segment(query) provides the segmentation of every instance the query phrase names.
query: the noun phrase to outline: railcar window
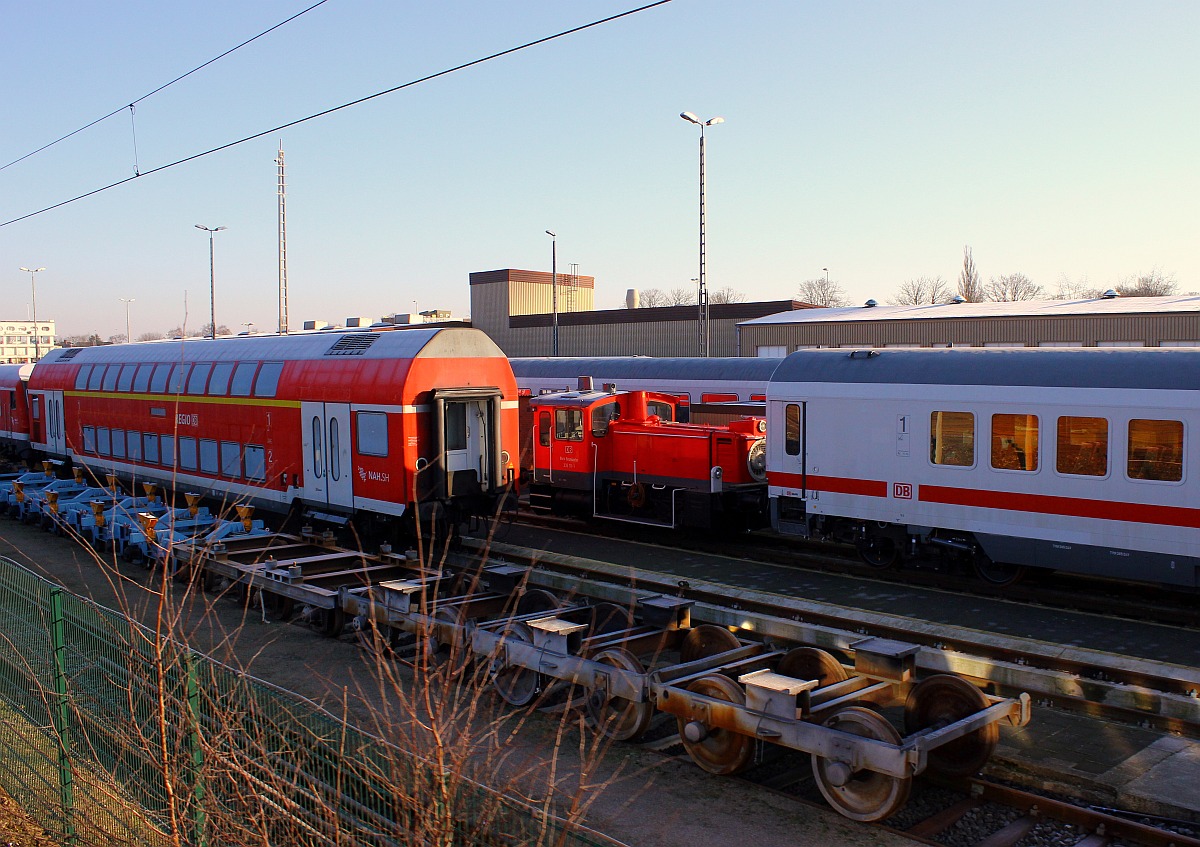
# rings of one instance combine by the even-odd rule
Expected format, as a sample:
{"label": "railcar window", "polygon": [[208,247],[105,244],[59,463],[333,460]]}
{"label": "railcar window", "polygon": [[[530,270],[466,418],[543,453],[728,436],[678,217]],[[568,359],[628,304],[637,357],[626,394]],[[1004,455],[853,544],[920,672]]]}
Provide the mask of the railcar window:
{"label": "railcar window", "polygon": [[15,411],[17,407],[16,398],[16,391],[6,392],[8,402],[8,406],[10,411]]}
{"label": "railcar window", "polygon": [[188,380],[186,393],[190,395],[204,395],[208,379],[212,366],[208,363],[204,363],[195,365]]}
{"label": "railcar window", "polygon": [[551,442],[550,437],[551,430],[550,415],[549,411],[542,411],[539,416],[539,445],[545,447],[549,447]]}
{"label": "railcar window", "polygon": [[88,390],[100,390],[102,383],[105,370],[105,366],[101,365],[94,367],[89,378],[87,386]]}
{"label": "railcar window", "polygon": [[555,436],[556,440],[582,441],[582,414],[581,409],[555,409]]}
{"label": "railcar window", "polygon": [[127,456],[131,461],[140,462],[142,457],[141,455],[142,433],[133,431],[127,431]]}
{"label": "railcar window", "polygon": [[208,386],[208,394],[218,396],[225,395],[228,390],[230,378],[233,372],[233,363],[226,362],[214,364]]}
{"label": "railcar window", "polygon": [[329,420],[329,449],[330,457],[329,461],[330,469],[330,475],[334,481],[340,481],[340,434],[339,421],[336,417]]}
{"label": "railcar window", "polygon": [[170,394],[179,394],[183,393],[187,375],[190,365],[182,364],[184,365],[172,365],[170,373],[167,383],[167,392]]}
{"label": "railcar window", "polygon": [[113,429],[111,432],[111,453],[114,458],[124,458],[126,449],[125,430]]}
{"label": "railcar window", "polygon": [[795,456],[800,455],[802,442],[801,427],[801,417],[799,404],[787,404],[785,408],[785,424],[784,428],[785,454]]}
{"label": "railcar window", "polygon": [[220,446],[221,475],[228,478],[238,478],[241,474],[241,447],[240,443],[221,441]]}
{"label": "railcar window", "polygon": [[153,393],[163,393],[166,391],[167,379],[171,366],[167,364],[158,364],[154,368],[151,380],[150,391]]}
{"label": "railcar window", "polygon": [[102,390],[107,392],[115,389],[117,384],[120,372],[120,366],[114,365],[109,365],[105,372],[102,385]]}
{"label": "railcar window", "polygon": [[359,454],[372,456],[387,457],[388,453],[388,437],[387,414],[379,412],[356,412],[357,434],[357,449]]}
{"label": "railcar window", "polygon": [[665,422],[670,422],[674,420],[673,407],[670,403],[659,401],[651,400],[647,402],[647,411],[648,415],[655,415]]}
{"label": "railcar window", "polygon": [[85,390],[87,386],[89,377],[92,370],[92,365],[83,365],[77,373],[75,383],[75,390]]}
{"label": "railcar window", "polygon": [[111,431],[106,427],[100,427],[96,429],[97,445],[97,454],[103,456],[109,456],[111,453]]}
{"label": "railcar window", "polygon": [[155,464],[160,464],[160,455],[159,450],[160,444],[159,437],[157,434],[147,433],[143,435],[143,458],[146,463]]}
{"label": "railcar window", "polygon": [[324,474],[324,467],[322,441],[323,431],[321,418],[315,415],[312,419],[312,451],[313,469],[314,477],[321,478]]}
{"label": "railcar window", "polygon": [[445,404],[445,434],[446,450],[450,451],[466,449],[468,436],[467,431],[466,413],[467,405],[461,402],[454,402]]}
{"label": "railcar window", "polygon": [[593,407],[591,411],[591,421],[592,433],[594,437],[602,437],[606,436],[610,422],[619,418],[621,410],[618,402],[613,401]]}
{"label": "railcar window", "polygon": [[1128,476],[1132,479],[1178,482],[1182,480],[1183,434],[1183,425],[1181,421],[1171,420],[1134,419],[1129,422],[1128,437]]}
{"label": "railcar window", "polygon": [[1108,472],[1108,422],[1105,418],[1063,416],[1057,422],[1056,469],[1058,473],[1089,476],[1105,476]]}
{"label": "railcar window", "polygon": [[177,466],[177,459],[175,451],[176,446],[174,436],[170,435],[162,435],[160,438],[160,449],[161,463],[166,466],[173,468]]}
{"label": "railcar window", "polygon": [[1039,421],[1036,415],[1006,414],[997,414],[992,416],[991,447],[991,466],[995,469],[1029,471],[1036,471],[1038,467],[1039,453]]}
{"label": "railcar window", "polygon": [[265,455],[264,447],[256,445],[247,445],[244,453],[245,475],[247,480],[260,482],[266,480]]}
{"label": "railcar window", "polygon": [[117,391],[126,392],[130,391],[137,366],[131,364],[122,366],[119,377]]}
{"label": "railcar window", "polygon": [[96,429],[92,426],[85,426],[82,428],[83,444],[83,451],[89,453],[96,453]]}
{"label": "railcar window", "polygon": [[933,464],[966,467],[974,465],[975,461],[974,428],[974,414],[969,412],[947,411],[936,411],[931,413],[931,435],[930,460]]}
{"label": "railcar window", "polygon": [[41,405],[41,398],[38,396],[31,396],[30,401],[30,411],[32,419],[37,420],[41,420],[41,415],[40,411]]}
{"label": "railcar window", "polygon": [[254,396],[268,398],[275,397],[279,380],[283,367],[283,362],[265,362],[259,371],[254,387]]}
{"label": "railcar window", "polygon": [[138,367],[134,380],[133,387],[133,391],[137,393],[145,393],[149,388],[150,379],[153,371],[153,366],[148,364],[143,364]]}
{"label": "railcar window", "polygon": [[253,378],[258,366],[258,362],[244,362],[238,364],[234,373],[229,392],[231,396],[250,396],[253,383]]}
{"label": "railcar window", "polygon": [[213,439],[200,439],[199,445],[200,471],[215,475],[218,473],[219,467],[218,448],[217,441]]}
{"label": "railcar window", "polygon": [[178,438],[179,465],[182,469],[193,471],[197,469],[197,460],[196,439],[192,437],[182,437]]}

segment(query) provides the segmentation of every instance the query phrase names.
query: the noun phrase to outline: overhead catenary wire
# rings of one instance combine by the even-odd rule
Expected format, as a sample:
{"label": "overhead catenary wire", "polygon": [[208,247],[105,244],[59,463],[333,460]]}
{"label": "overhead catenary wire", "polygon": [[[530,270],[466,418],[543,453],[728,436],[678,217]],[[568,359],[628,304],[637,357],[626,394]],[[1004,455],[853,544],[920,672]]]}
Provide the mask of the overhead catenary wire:
{"label": "overhead catenary wire", "polygon": [[238,50],[322,5],[329,0],[319,0],[312,5],[214,57],[151,91],[60,137],[0,167],[2,171],[43,151],[120,113],[126,109],[130,109],[132,114],[133,107],[152,96],[177,83]]}
{"label": "overhead catenary wire", "polygon": [[0,223],[1,228],[23,221],[117,187],[140,178],[179,166],[242,144],[426,82],[476,66],[505,56],[666,4],[673,0],[657,0],[651,3],[584,24],[439,71],[407,82],[238,139],[122,179],[26,214]]}

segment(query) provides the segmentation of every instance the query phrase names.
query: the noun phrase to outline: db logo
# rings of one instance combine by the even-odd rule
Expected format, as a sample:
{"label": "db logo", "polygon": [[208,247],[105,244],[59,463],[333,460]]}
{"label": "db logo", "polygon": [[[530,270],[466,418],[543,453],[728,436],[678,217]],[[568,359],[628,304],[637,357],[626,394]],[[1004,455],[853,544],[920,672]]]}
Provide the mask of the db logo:
{"label": "db logo", "polygon": [[897,499],[912,499],[912,485],[908,483],[893,483],[893,497]]}

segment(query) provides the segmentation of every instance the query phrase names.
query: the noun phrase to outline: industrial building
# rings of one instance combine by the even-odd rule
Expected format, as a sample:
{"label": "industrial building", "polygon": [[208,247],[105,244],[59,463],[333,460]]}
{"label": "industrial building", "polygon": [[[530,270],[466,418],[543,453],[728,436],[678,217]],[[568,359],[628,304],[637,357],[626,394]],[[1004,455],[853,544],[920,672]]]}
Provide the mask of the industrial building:
{"label": "industrial building", "polygon": [[22,364],[35,361],[39,352],[42,356],[58,346],[55,342],[55,322],[43,320],[37,321],[36,344],[35,340],[35,325],[32,321],[22,320],[0,321],[0,362]]}

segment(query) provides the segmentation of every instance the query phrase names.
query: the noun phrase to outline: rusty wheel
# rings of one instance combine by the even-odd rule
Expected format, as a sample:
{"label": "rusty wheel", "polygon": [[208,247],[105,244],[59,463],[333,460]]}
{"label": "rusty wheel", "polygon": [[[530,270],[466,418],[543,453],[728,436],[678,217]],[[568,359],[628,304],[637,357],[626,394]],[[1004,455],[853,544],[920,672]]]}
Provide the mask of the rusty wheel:
{"label": "rusty wheel", "polygon": [[829,652],[816,648],[803,646],[794,648],[784,655],[776,669],[779,674],[801,680],[816,680],[820,687],[847,680],[848,675],[844,667]]}
{"label": "rusty wheel", "polygon": [[459,635],[460,628],[465,624],[464,608],[456,607],[437,608],[432,615],[432,620],[425,624],[421,631],[423,647],[429,659],[439,654],[452,652]]}
{"label": "rusty wheel", "polygon": [[553,611],[560,608],[561,604],[558,598],[550,592],[542,589],[529,589],[522,594],[517,602],[516,615],[523,615],[532,613]]}
{"label": "rusty wheel", "polygon": [[[588,693],[586,703],[588,713],[595,726],[607,736],[618,741],[636,740],[646,731],[654,715],[654,706],[648,701],[636,702],[611,695],[607,688],[593,687]],[[603,651],[592,657],[594,661],[605,664],[621,670],[636,674],[644,674],[644,668],[638,659],[626,650],[617,648]]]}
{"label": "rusty wheel", "polygon": [[687,663],[693,661],[737,648],[740,643],[735,635],[728,630],[719,626],[706,624],[692,628],[686,635],[680,648],[680,655],[682,663]]}
{"label": "rusty wheel", "polygon": [[[717,727],[710,727],[697,720],[688,720],[678,717],[680,738],[690,757],[703,769],[716,775],[727,775],[739,773],[749,764],[754,751],[755,739],[730,730]],[[689,691],[737,705],[745,705],[745,695],[741,688],[729,678],[719,674],[710,674],[695,680],[687,687]]]}
{"label": "rusty wheel", "polygon": [[[515,664],[505,664],[495,673],[493,684],[500,697],[512,706],[521,707],[529,704],[539,692],[541,687],[540,673]],[[506,627],[503,633],[505,641],[523,642],[529,644],[533,644],[533,634],[529,627],[521,622],[513,622]],[[499,646],[494,661],[499,662],[507,659],[505,647]]]}
{"label": "rusty wheel", "polygon": [[[990,704],[983,692],[962,678],[947,674],[938,674],[927,678],[912,689],[905,703],[904,722],[906,735],[923,729],[942,727],[987,708]],[[997,723],[992,723],[965,736],[930,750],[928,754],[928,765],[930,769],[952,776],[968,776],[976,773],[987,763],[999,740],[999,728]]]}
{"label": "rusty wheel", "polygon": [[[868,770],[854,770],[852,765],[844,761],[812,755],[812,763],[815,780],[822,794],[833,808],[844,816],[857,821],[877,821],[888,817],[900,809],[908,799],[911,783],[911,777],[895,777]],[[836,712],[825,722],[825,726],[856,736],[899,745],[900,737],[896,730],[877,712],[861,706],[848,706]]]}
{"label": "rusty wheel", "polygon": [[629,609],[613,603],[604,602],[591,606],[591,618],[588,633],[589,638],[625,630],[633,626],[633,617]]}

